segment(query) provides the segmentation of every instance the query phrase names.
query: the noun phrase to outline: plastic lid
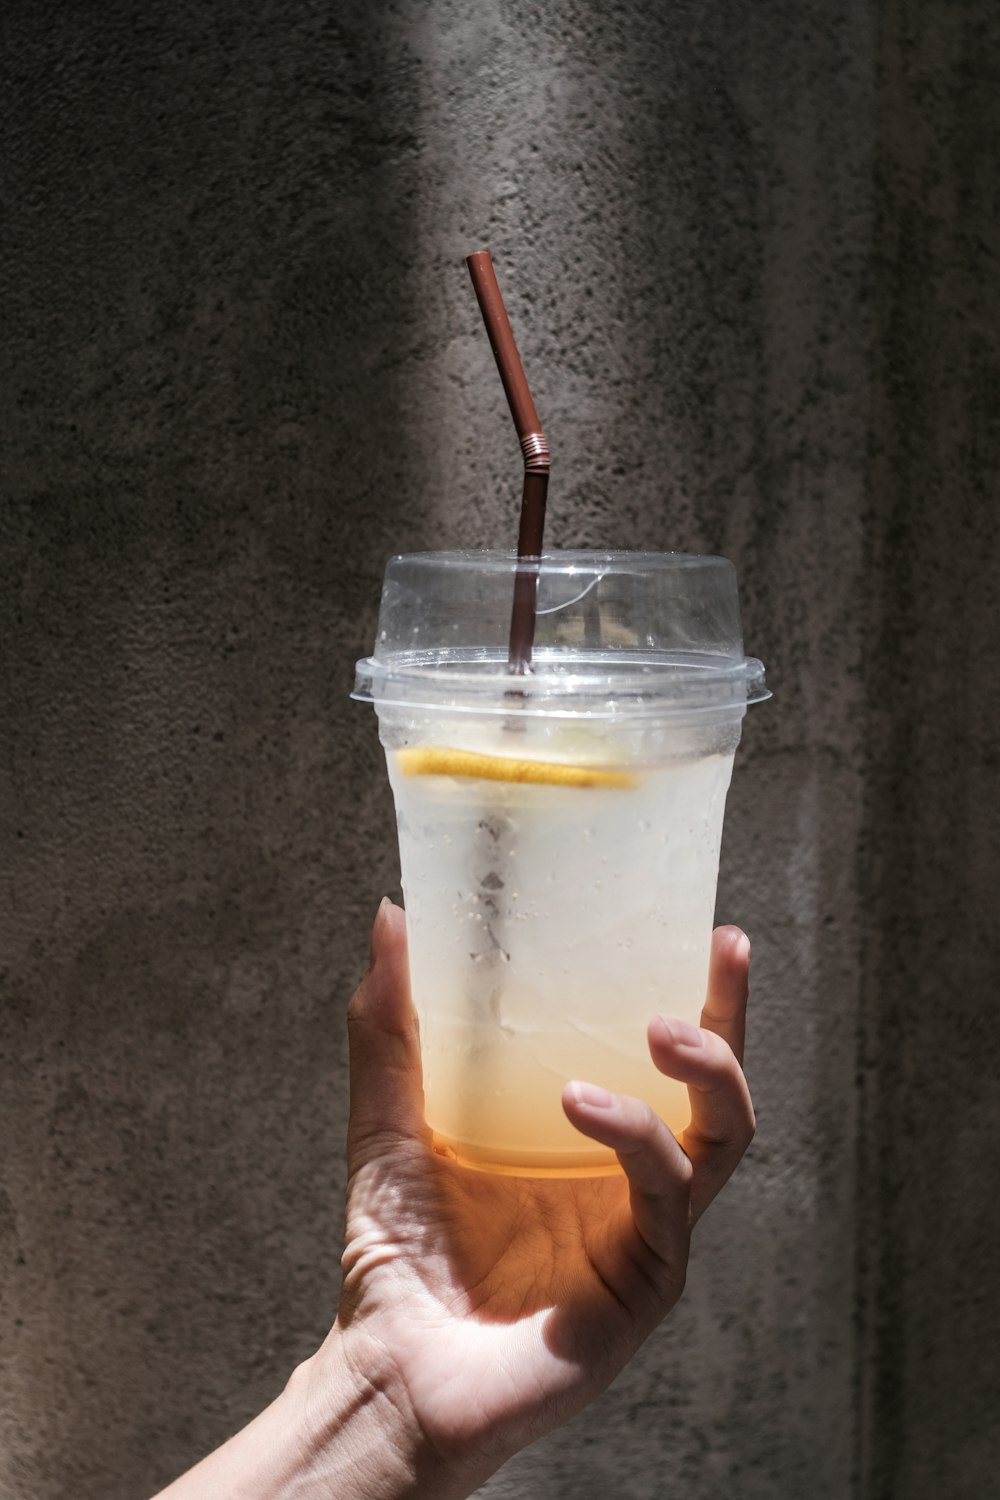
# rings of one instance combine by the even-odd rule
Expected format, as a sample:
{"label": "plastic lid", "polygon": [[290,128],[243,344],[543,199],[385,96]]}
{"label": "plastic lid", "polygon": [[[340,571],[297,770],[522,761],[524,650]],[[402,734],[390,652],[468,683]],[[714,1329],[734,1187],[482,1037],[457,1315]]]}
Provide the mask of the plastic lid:
{"label": "plastic lid", "polygon": [[612,718],[726,708],[739,709],[770,696],[761,663],[744,655],[735,570],[724,558],[681,554],[564,551],[544,554],[538,566],[537,619],[531,670],[527,676],[511,677],[506,661],[516,561],[514,552],[470,551],[394,556],[387,564],[374,654],[358,663],[353,698],[381,705],[453,711],[511,713],[514,692],[517,712]]}

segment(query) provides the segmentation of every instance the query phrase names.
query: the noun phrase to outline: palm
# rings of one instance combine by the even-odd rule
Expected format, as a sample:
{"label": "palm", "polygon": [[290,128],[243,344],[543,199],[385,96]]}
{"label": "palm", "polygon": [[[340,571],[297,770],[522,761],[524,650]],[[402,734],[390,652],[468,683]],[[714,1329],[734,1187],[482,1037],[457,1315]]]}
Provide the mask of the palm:
{"label": "palm", "polygon": [[680,1292],[684,1267],[673,1267],[674,1294],[664,1297],[671,1270],[656,1262],[633,1229],[624,1175],[593,1179],[535,1180],[467,1172],[414,1141],[403,1154],[397,1144],[365,1163],[353,1179],[349,1193],[343,1316],[363,1315],[367,1329],[393,1352],[402,1382],[425,1429],[447,1444],[516,1430],[519,1438],[533,1436],[563,1420],[606,1385]]}
{"label": "palm", "polygon": [[388,1381],[438,1449],[501,1458],[565,1419],[608,1383],[681,1294],[692,1224],[737,1164],[753,1130],[753,1113],[737,1058],[741,1051],[748,951],[743,936],[731,928],[717,934],[702,1029],[656,1021],[650,1027],[650,1049],[656,1066],[689,1085],[693,1122],[679,1143],[644,1104],[575,1085],[564,1093],[563,1106],[572,1123],[592,1139],[617,1152],[625,1172],[599,1178],[527,1179],[475,1172],[435,1154],[424,1120],[418,1033],[409,998],[402,912],[387,910],[377,923],[372,967],[351,1005],[351,1115],[348,1144],[350,1175],[340,1328],[356,1325],[390,1363]]}

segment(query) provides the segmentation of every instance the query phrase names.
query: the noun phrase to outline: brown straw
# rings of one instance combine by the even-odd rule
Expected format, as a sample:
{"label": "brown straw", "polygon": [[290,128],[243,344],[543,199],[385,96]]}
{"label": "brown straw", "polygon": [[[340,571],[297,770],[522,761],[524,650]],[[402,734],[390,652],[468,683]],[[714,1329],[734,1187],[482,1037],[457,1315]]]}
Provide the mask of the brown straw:
{"label": "brown straw", "polygon": [[530,664],[535,629],[538,564],[541,555],[549,471],[549,451],[526,379],[488,250],[483,250],[467,256],[468,267],[522,449],[525,470],[517,550],[519,563],[516,571],[509,643],[509,665],[512,672],[523,675]]}

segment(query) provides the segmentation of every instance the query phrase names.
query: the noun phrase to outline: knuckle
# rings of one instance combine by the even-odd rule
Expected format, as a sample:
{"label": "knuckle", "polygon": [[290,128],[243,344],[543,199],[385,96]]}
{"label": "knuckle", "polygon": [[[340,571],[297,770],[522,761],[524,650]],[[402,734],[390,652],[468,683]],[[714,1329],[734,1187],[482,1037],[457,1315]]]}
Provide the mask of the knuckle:
{"label": "knuckle", "polygon": [[647,1157],[661,1155],[664,1143],[664,1134],[668,1130],[660,1118],[648,1104],[639,1104],[637,1100],[632,1118],[630,1133],[634,1143],[634,1149]]}
{"label": "knuckle", "polygon": [[662,1126],[659,1118],[648,1104],[642,1104],[637,1112],[635,1135],[645,1145],[655,1144]]}
{"label": "knuckle", "polygon": [[349,1025],[353,1027],[363,1023],[366,1018],[367,1004],[366,981],[362,980],[352,995],[347,1007],[347,1020]]}

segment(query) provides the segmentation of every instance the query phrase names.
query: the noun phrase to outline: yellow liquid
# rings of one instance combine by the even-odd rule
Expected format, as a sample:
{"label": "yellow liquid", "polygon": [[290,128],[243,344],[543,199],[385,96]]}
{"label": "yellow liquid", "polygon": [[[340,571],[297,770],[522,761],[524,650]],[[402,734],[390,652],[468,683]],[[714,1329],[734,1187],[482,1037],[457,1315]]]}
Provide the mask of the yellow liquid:
{"label": "yellow liquid", "polygon": [[427,1119],[441,1149],[476,1168],[525,1175],[593,1175],[617,1169],[615,1154],[580,1135],[562,1113],[561,1095],[566,1082],[577,1078],[646,1100],[674,1130],[682,1130],[689,1117],[686,1089],[657,1072],[648,1054],[646,1027],[657,1011],[697,1022],[704,1000],[725,796],[731,773],[733,753],[681,757],[660,765],[624,766],[614,783],[509,782],[440,770],[416,773],[390,748],[387,758],[397,809],[414,1004],[420,1017]]}
{"label": "yellow liquid", "polygon": [[438,1148],[466,1164],[486,1170],[524,1175],[592,1175],[619,1170],[614,1153],[595,1142],[587,1142],[566,1118],[561,1106],[562,1087],[571,1079],[589,1080],[615,1092],[645,1099],[676,1133],[684,1129],[690,1114],[685,1086],[656,1072],[645,1045],[645,1025],[640,1020],[634,1027],[606,1028],[587,1036],[571,1024],[547,1032],[506,1032],[436,1023],[432,1012],[422,1035],[427,1093],[433,1102],[429,1112]]}

